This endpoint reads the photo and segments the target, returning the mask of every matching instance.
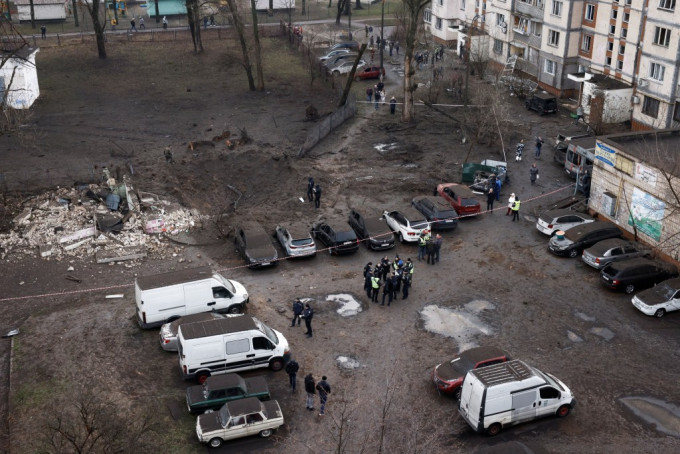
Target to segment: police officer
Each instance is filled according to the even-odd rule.
[[[364,288],[367,294],[367,298],[372,298],[372,282],[373,274],[370,268],[370,262],[367,266],[369,267],[368,270],[365,271],[364,276],[365,279],[364,284]]]
[[[407,299],[409,294],[409,290],[411,285],[412,279],[412,274],[408,272],[405,271],[402,276],[402,282],[403,280],[402,287],[403,291],[402,292],[402,299]]]
[[[305,305],[305,309],[302,314],[302,317],[305,321],[306,328],[307,330],[305,334],[310,338],[312,337],[312,328],[313,310],[308,302]]]
[[[378,296],[380,288],[380,278],[377,276],[372,276],[371,279],[372,288],[371,301],[377,303],[378,301]]]
[[[296,375],[299,369],[299,364],[295,360],[291,359],[288,363],[285,368],[286,373],[289,375],[289,379],[290,385],[292,389],[292,393],[296,391]]]
[[[298,298],[293,304],[293,308],[294,316],[291,323],[291,327],[295,326],[296,319],[297,320],[297,324],[299,327],[301,322],[300,319],[302,314],[304,310],[304,306],[300,299]]]
[[[385,298],[388,297],[388,307],[391,303],[393,298],[393,292],[394,288],[393,285],[393,281],[390,276],[390,278],[386,279],[385,282],[383,290],[383,296],[381,305],[384,306],[385,304]]]

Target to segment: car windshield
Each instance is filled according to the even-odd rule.
[[[566,391],[565,390],[559,382],[552,376],[550,374],[544,373],[536,369],[535,371],[541,376],[547,380],[552,386],[562,391]]]
[[[438,215],[437,217],[440,219],[452,219],[457,218],[457,213],[453,210],[450,210],[446,211],[440,211],[437,213]]]
[[[473,369],[475,364],[474,362],[464,356],[456,358],[451,361],[451,365],[453,369],[463,374]]]
[[[657,285],[657,289],[659,293],[659,294],[663,295],[664,298],[669,300],[670,299],[674,296],[677,289],[672,287],[666,283],[662,283]]]
[[[339,242],[352,241],[356,241],[356,236],[353,231],[349,230],[351,231],[337,231],[336,234],[336,240]]]
[[[293,239],[290,243],[294,246],[302,246],[311,245],[311,241],[309,238],[305,238],[303,239]]]
[[[462,198],[462,205],[465,206],[470,206],[477,205],[477,200],[473,198]]]
[[[278,345],[279,341],[277,336],[273,330],[266,325],[260,321],[254,318],[253,319],[253,320],[261,331],[265,334],[265,335],[274,345]]]
[[[232,294],[236,294],[236,290],[232,282],[229,280],[220,275],[214,275],[214,277],[220,281],[226,289],[230,291]]]
[[[229,413],[227,405],[223,405],[219,412],[219,422],[222,427],[227,427],[230,417],[230,413]]]

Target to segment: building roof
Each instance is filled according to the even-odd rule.
[[[630,84],[624,82],[618,79],[604,75],[596,74],[587,83],[595,84],[598,88],[602,89],[611,90],[624,89],[628,89],[632,88]]]
[[[680,178],[680,166],[678,166],[678,159],[680,155],[680,128],[668,129],[648,131],[641,131],[613,134],[598,137],[598,140],[651,165],[669,172],[675,176]]]

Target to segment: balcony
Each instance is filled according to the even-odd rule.
[[[512,11],[518,13],[535,18],[542,20],[544,15],[544,1],[540,0],[534,0],[533,3],[529,2],[530,3],[519,0],[515,0]]]
[[[525,34],[515,31],[516,33],[513,34],[513,41],[525,44],[530,47],[537,48],[541,47],[541,36],[536,36],[532,34]]]

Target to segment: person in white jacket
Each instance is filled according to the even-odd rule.
[[[513,192],[508,199],[508,204],[506,216],[510,215],[511,213],[511,211],[515,201],[515,195]]]

